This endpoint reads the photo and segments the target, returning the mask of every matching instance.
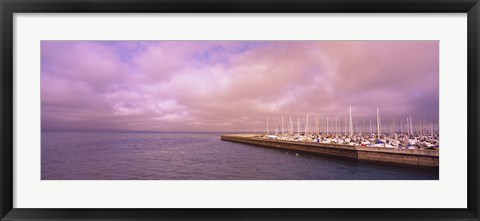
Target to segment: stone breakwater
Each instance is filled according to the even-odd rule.
[[[259,138],[252,134],[231,134],[229,135],[221,135],[221,140],[226,141],[235,142],[265,147],[281,149],[301,152],[315,154],[327,155],[350,158],[365,161],[381,162],[384,163],[410,165],[428,167],[439,167],[439,151],[437,150],[400,149],[396,148],[369,147],[339,144],[330,144],[310,142],[292,141],[288,141],[271,139]]]

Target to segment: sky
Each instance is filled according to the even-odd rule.
[[[42,130],[93,131],[265,131],[268,116],[270,130],[278,126],[282,115],[286,124],[290,118],[304,122],[307,114],[310,120],[323,117],[342,122],[349,113],[349,106],[352,105],[352,118],[355,123],[375,121],[378,107],[382,123],[396,121],[405,123],[407,115],[411,114],[414,121],[438,121],[439,111],[439,41],[434,41],[41,41],[41,116]]]

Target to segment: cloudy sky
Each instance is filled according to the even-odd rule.
[[[283,115],[285,119],[301,117],[303,122],[306,115],[343,119],[351,103],[354,122],[376,120],[376,107],[380,108],[382,122],[401,121],[409,113],[417,120],[437,121],[439,112],[439,41],[434,41],[41,41],[41,84],[42,130],[123,131],[220,131],[265,129],[265,122],[268,115],[272,125]]]

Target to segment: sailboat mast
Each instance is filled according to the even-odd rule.
[[[328,136],[329,132],[329,118],[327,115],[326,120],[326,133]]]
[[[267,138],[269,134],[269,122],[268,115],[266,120],[267,132]]]
[[[293,134],[293,124],[292,119],[290,114],[289,118],[290,128],[289,126],[290,130],[290,133]]]
[[[338,117],[337,116],[335,117],[336,125],[335,133],[337,136],[338,132]]]
[[[300,121],[298,116],[297,121],[298,119],[297,126],[298,128],[297,131],[300,136]]]
[[[372,127],[371,119],[369,120],[369,124],[370,132],[369,130],[370,134],[370,136],[373,132]]]
[[[309,122],[308,117],[308,113],[306,117],[305,128],[305,130],[304,133],[306,137],[308,134],[307,135],[308,131]]]
[[[407,123],[407,129],[406,127],[407,131],[406,133],[410,136],[410,126],[409,121],[409,117],[407,114],[407,120],[406,125]]]
[[[430,136],[434,137],[433,136],[433,121],[430,125]]]
[[[277,136],[279,132],[280,128],[279,122],[279,118],[276,118],[276,122],[275,135]]]
[[[324,117],[322,113],[321,117],[322,121],[321,126],[321,132],[323,135],[324,131]]]
[[[379,113],[379,109],[377,106],[377,135],[380,140],[380,120]]]
[[[400,130],[400,135],[404,134],[403,133],[403,120],[400,120],[399,124]]]
[[[426,135],[425,134],[424,128],[425,126],[425,118],[422,122],[421,120],[421,128],[422,136]]]
[[[352,112],[351,106],[350,104],[349,113],[349,136],[350,138],[353,137],[353,127]]]
[[[395,126],[395,119],[393,119],[392,122],[391,126],[390,124],[391,129],[390,133],[392,134],[397,132]]]
[[[410,134],[413,135],[413,127],[411,113],[409,117],[410,117],[409,123],[410,121],[410,126],[409,124],[410,130]]]
[[[366,131],[366,121],[367,120],[363,119],[363,126],[362,133],[366,133],[364,134],[368,133]]]

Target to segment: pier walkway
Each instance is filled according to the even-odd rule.
[[[315,154],[330,155],[351,158],[361,160],[396,164],[400,164],[427,167],[439,167],[439,150],[433,150],[388,148],[359,146],[340,144],[331,144],[310,142],[278,140],[272,139],[259,138],[252,134],[231,134],[229,135],[221,135],[221,140],[241,143],[273,148],[310,153]]]

